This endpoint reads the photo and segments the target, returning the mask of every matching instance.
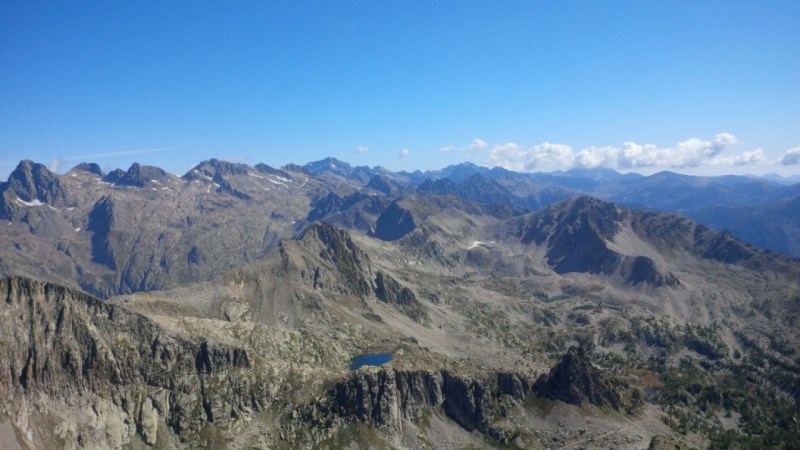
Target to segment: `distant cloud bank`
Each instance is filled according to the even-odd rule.
[[[800,164],[800,147],[796,147],[786,151],[780,161],[780,164],[786,166],[792,165],[796,165]]]
[[[725,152],[731,145],[739,143],[737,139],[732,133],[719,133],[710,140],[704,140],[695,137],[682,141],[671,147],[661,147],[651,144],[641,144],[634,142],[625,142],[620,146],[588,147],[577,150],[568,145],[556,143],[544,142],[527,148],[513,142],[489,144],[478,137],[466,146],[449,146],[440,148],[444,152],[463,152],[473,154],[481,151],[486,154],[484,163],[488,166],[497,166],[520,172],[562,170],[577,168],[597,168],[602,167],[622,170],[647,168],[654,169],[683,169],[707,166],[749,166],[759,164],[774,164],[791,165],[800,164],[800,147],[789,150],[779,161],[769,161],[761,148],[727,156]]]

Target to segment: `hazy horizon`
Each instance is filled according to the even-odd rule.
[[[514,172],[535,174],[540,173],[545,174],[574,171],[611,170],[621,174],[637,174],[643,176],[650,176],[658,173],[667,172],[693,176],[706,176],[710,177],[732,175],[748,177],[772,179],[778,177],[791,184],[800,182],[800,174],[792,174],[784,175],[776,171],[760,174],[751,173],[733,174],[719,174],[693,173],[687,171],[664,169],[636,170],[624,170],[602,167],[578,168],[556,169],[548,171],[516,171]],[[127,171],[133,163],[137,163],[141,165],[158,167],[173,175],[181,177],[201,163],[209,160],[198,161],[182,171],[175,171],[150,163],[143,159],[133,161],[129,164],[121,166],[104,165],[91,160],[82,160],[73,164],[67,164],[62,161],[57,163],[57,167],[53,167],[53,162],[49,163],[33,160],[34,163],[42,164],[55,173],[62,175],[67,173],[81,163],[96,163],[106,174],[117,169]],[[223,158],[211,158],[222,161],[245,164],[252,167],[261,163],[266,164],[274,168],[281,168],[288,164],[302,165],[323,161],[329,157],[348,164],[353,167],[368,167],[372,169],[382,168],[394,172],[403,172],[412,173],[418,170],[423,172],[441,170],[461,164],[469,164],[490,169],[500,167],[479,164],[469,161],[465,161],[431,169],[409,169],[393,170],[380,165],[370,166],[355,164],[350,161],[329,156],[318,160],[301,162],[297,161],[279,165],[274,165],[261,161],[227,160]],[[22,159],[12,169],[0,177],[0,182],[6,181]]]

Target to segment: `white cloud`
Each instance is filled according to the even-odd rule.
[[[368,152],[368,147],[363,145],[359,145],[356,149],[356,152],[362,154],[364,154]]]
[[[404,158],[410,155],[410,151],[408,148],[404,148],[400,151],[399,156],[399,157]]]
[[[471,143],[465,146],[460,147],[452,146],[452,145],[439,148],[441,152],[462,152],[473,153],[477,151],[481,151],[487,149],[489,144],[485,141],[479,138],[475,138]]]
[[[594,168],[603,167],[617,169],[652,168],[659,169],[683,169],[704,166],[742,166],[767,162],[763,149],[747,151],[737,155],[726,156],[722,153],[730,146],[738,142],[735,136],[729,133],[719,133],[711,140],[692,138],[678,143],[674,146],[662,148],[652,144],[641,144],[633,142],[624,142],[622,146],[587,147],[575,152],[569,145],[545,142],[526,149],[515,143],[495,144],[488,151],[486,164],[490,166],[498,166],[517,171],[549,170],[577,168]],[[791,149],[784,158],[781,164],[800,164],[800,149]]]
[[[713,141],[703,141],[697,138],[692,138],[678,144],[675,149],[670,149],[666,154],[672,167],[696,167],[700,165],[705,161],[718,155],[725,150],[726,146],[737,143],[736,137],[729,133],[721,133],[716,135]]]
[[[800,147],[796,147],[786,151],[782,158],[780,160],[780,164],[785,166],[792,165],[796,165],[800,164]]]
[[[489,164],[503,167],[511,170],[520,171],[531,171],[535,169],[543,170],[548,169],[556,169],[567,165],[571,165],[574,157],[572,149],[569,146],[561,144],[542,143],[526,149],[515,143],[510,142],[508,143],[494,145],[489,152]]]
[[[573,167],[586,168],[607,167],[615,164],[619,156],[620,150],[613,147],[590,147],[581,150],[576,154],[574,155],[572,165]]]
[[[51,172],[53,172],[57,173],[63,165],[65,161],[60,158],[53,158],[50,162],[47,167]]]
[[[757,149],[753,151],[746,151],[739,155],[733,156],[718,157],[710,160],[710,165],[724,165],[741,166],[752,165],[765,162],[766,158],[763,149]]]

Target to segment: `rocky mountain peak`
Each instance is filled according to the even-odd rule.
[[[210,178],[218,182],[224,180],[225,177],[231,175],[247,175],[252,169],[245,164],[228,162],[216,159],[212,159],[201,162],[183,176],[184,180],[192,180],[202,178]]]
[[[533,243],[547,247],[546,259],[554,271],[561,274],[574,272],[613,275],[620,276],[624,281],[633,285],[644,283],[653,287],[674,286],[680,282],[672,274],[661,272],[652,259],[643,255],[623,254],[611,249],[610,245],[629,217],[629,212],[608,202],[585,196],[581,196],[547,208],[532,215],[522,229],[522,243],[527,244]]]
[[[298,237],[298,241],[301,246],[315,253],[322,260],[301,271],[302,278],[310,278],[314,289],[327,288],[359,295],[369,295],[372,291],[371,280],[371,269],[369,258],[353,241],[348,232],[325,222],[316,222],[311,225]]]
[[[563,220],[567,222],[572,221],[583,221],[590,224],[607,237],[613,237],[617,230],[616,224],[623,218],[623,213],[615,204],[589,196],[579,196],[562,203],[562,207]]]
[[[623,212],[613,204],[602,200],[587,196],[579,196],[561,203],[551,206],[532,216],[533,220],[522,238],[523,243],[535,242],[540,244],[553,237],[557,238],[564,233],[570,236],[582,236],[596,240],[603,240],[612,239],[619,229],[620,223],[624,216]]]
[[[52,206],[64,206],[69,203],[67,191],[57,175],[48,170],[46,166],[27,160],[22,160],[10,175],[8,181],[0,185],[0,191],[3,197],[3,215],[8,216],[15,205],[20,201],[29,204],[48,204]]]
[[[116,184],[139,187],[143,187],[154,181],[161,183],[168,181],[171,176],[167,172],[160,168],[153,166],[144,166],[137,163],[133,163],[126,173],[118,180],[117,179]]]
[[[326,254],[333,260],[348,258],[359,259],[363,256],[363,253],[352,240],[348,232],[325,222],[317,222],[312,224],[299,236],[298,240],[306,244],[315,243],[321,244]]]
[[[332,157],[327,157],[325,159],[308,163],[302,166],[305,171],[312,174],[318,174],[323,172],[327,172],[344,176],[349,176],[353,169],[349,164]]]
[[[90,163],[82,162],[71,169],[71,171],[80,171],[90,173],[102,177],[106,176],[103,171],[98,164],[94,163]]]
[[[613,273],[620,260],[620,256],[607,248],[606,241],[612,239],[619,229],[623,213],[612,204],[589,197],[577,197],[533,214],[525,227],[521,240],[525,244],[547,245],[548,249],[547,260],[557,273],[574,272]]]
[[[107,174],[103,177],[103,181],[109,183],[116,184],[125,176],[126,172],[118,168],[113,170]]]

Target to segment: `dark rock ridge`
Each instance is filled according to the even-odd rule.
[[[418,301],[413,291],[407,287],[403,286],[390,276],[378,270],[375,277],[374,292],[376,297],[381,301],[388,304],[393,305],[409,317],[418,322],[422,322],[428,317],[426,311]]]
[[[413,292],[406,287],[402,287],[399,283],[392,278],[380,271],[376,273],[375,284],[375,293],[378,299],[386,303],[398,304],[399,305],[409,306],[416,303],[416,298]]]
[[[311,209],[306,218],[307,221],[311,222],[323,219],[330,214],[339,212],[344,202],[343,198],[334,192],[330,192],[324,196],[314,200],[311,205]]]
[[[411,212],[399,206],[397,202],[392,202],[380,215],[377,220],[374,235],[376,238],[387,241],[391,241],[399,239],[413,231],[417,225]]]
[[[421,417],[426,410],[438,408],[467,431],[476,431],[506,443],[516,435],[514,428],[497,425],[498,420],[508,415],[512,406],[523,401],[532,393],[532,383],[523,376],[513,373],[499,372],[483,377],[468,376],[445,369],[438,371],[407,371],[387,368],[378,370],[361,370],[334,384],[320,400],[300,408],[301,419],[316,428],[330,430],[347,423],[365,423],[397,434],[403,429],[403,420],[411,420]]]
[[[249,370],[254,362],[246,350],[200,340],[190,340],[164,329],[145,317],[61,286],[18,277],[1,277],[0,284],[2,317],[14,317],[14,326],[5,326],[0,335],[0,396],[6,400],[3,404],[4,412],[13,416],[23,397],[34,403],[45,397],[55,401],[75,402],[79,397],[89,402],[94,396],[108,400],[121,420],[129,420],[147,444],[155,444],[158,422],[164,423],[183,440],[192,440],[207,423],[221,423],[263,408],[266,395]]]
[[[767,270],[783,274],[790,279],[797,279],[800,275],[800,267],[798,259],[757,248],[743,242],[727,231],[716,231],[704,225],[696,223],[685,217],[671,214],[645,211],[627,211],[631,218],[630,223],[636,234],[647,240],[666,255],[671,255],[676,251],[684,251],[695,257],[719,262],[725,264],[735,264],[759,271]]]
[[[92,232],[92,261],[106,266],[113,270],[117,270],[117,263],[115,259],[114,250],[118,233],[112,233],[112,230],[115,226],[114,202],[111,196],[105,196],[98,201],[89,213],[88,230]]]
[[[536,381],[534,388],[537,394],[541,397],[558,400],[577,405],[589,403],[602,407],[610,407],[618,410],[623,406],[620,393],[602,374],[598,369],[594,367],[582,348],[576,347],[571,347],[561,361],[551,368],[548,374],[544,374]]]

